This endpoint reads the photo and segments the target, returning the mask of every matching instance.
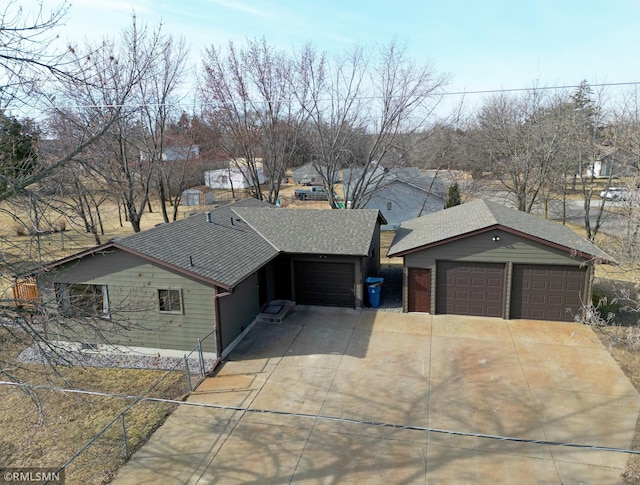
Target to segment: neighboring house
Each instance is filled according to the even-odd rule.
[[[417,168],[404,168],[400,169],[391,169],[386,177],[374,188],[366,193],[366,202],[363,207],[367,209],[379,209],[388,223],[380,228],[383,230],[396,230],[402,222],[438,211],[443,210],[446,203],[446,195],[443,182],[439,177],[430,177],[422,176]]]
[[[310,162],[292,171],[294,183],[301,185],[323,185],[323,179],[321,175],[317,170],[317,166],[323,167],[320,163],[315,165],[311,162]],[[335,183],[339,182],[340,178],[339,173],[335,172],[333,179],[334,184]]]
[[[311,185],[316,184],[316,185],[321,183],[321,177],[314,166],[311,162],[310,162],[292,171],[293,179],[295,184]]]
[[[446,194],[443,182],[438,176],[432,177],[423,176],[418,168],[414,167],[387,169],[386,171],[378,167],[371,175],[371,181],[369,185],[361,196],[361,208],[380,210],[388,223],[382,226],[381,230],[396,230],[402,222],[444,209],[446,202]],[[352,189],[358,178],[362,176],[362,171],[350,170],[345,170],[345,199],[349,202]]]
[[[590,302],[592,291],[590,284],[595,263],[613,263],[612,258],[567,227],[493,202],[477,200],[402,223],[395,236],[388,253],[389,257],[403,257],[403,311],[486,316],[519,319],[532,319],[570,321],[581,312],[583,304]]]
[[[181,195],[181,204],[185,206],[197,206],[212,205],[214,202],[214,191],[212,188],[205,186],[195,186],[183,191]]]
[[[608,146],[600,146],[597,150],[597,159],[586,168],[585,172],[587,177],[602,178],[618,177],[626,175],[634,163],[635,159],[628,151],[619,148]]]
[[[375,163],[366,171],[362,168],[342,169],[343,190],[344,200],[347,205],[351,206],[355,194],[358,194],[362,199],[362,194],[371,187],[377,187],[388,174],[388,170]]]
[[[205,185],[214,189],[243,189],[251,187],[251,176],[245,160],[243,159],[237,159],[229,162],[228,168],[208,171],[204,172]],[[256,161],[256,171],[259,183],[262,184],[266,181],[265,177],[262,162]]]
[[[148,230],[77,254],[52,264],[41,280],[41,294],[57,300],[61,315],[69,313],[82,317],[93,315],[99,318],[84,318],[74,325],[72,335],[53,320],[48,324],[50,337],[94,346],[105,343],[150,349],[191,350],[198,340],[215,331],[215,338],[205,339],[204,350],[223,358],[246,332],[261,310],[274,299],[291,300],[299,304],[357,307],[363,306],[364,278],[378,272],[380,255],[379,226],[384,220],[377,211],[356,211],[279,209],[253,199],[249,199]]]
[[[200,158],[199,146],[198,145],[173,145],[165,148],[162,155],[162,161],[176,161],[195,160]]]
[[[200,158],[199,145],[170,145],[172,146],[165,147],[161,156],[161,160],[166,162],[177,161],[196,160]],[[141,150],[140,157],[141,161],[148,161],[150,157],[149,153]]]

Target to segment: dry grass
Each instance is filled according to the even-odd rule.
[[[634,345],[627,341],[627,328],[612,326],[614,327],[594,328],[594,331],[611,354],[618,364],[624,373],[634,386],[639,393],[640,391],[640,352],[634,349]],[[640,455],[631,455],[628,460],[623,477],[625,478],[622,483],[630,485],[636,485],[640,484]],[[631,445],[631,449],[640,450],[640,417],[639,415]]]
[[[35,391],[41,408],[21,389],[10,386],[0,386],[0,455],[4,467],[59,467],[115,417],[131,402],[120,398],[67,394],[55,391],[41,390]],[[142,394],[166,372],[121,369],[59,368],[59,376],[36,365],[17,365],[6,370],[20,380],[34,384],[135,395]],[[118,422],[70,465],[67,471],[67,483],[100,484],[108,482],[124,462],[124,447],[121,422]],[[130,452],[140,447],[155,429],[163,423],[174,407],[167,404],[140,402],[126,416],[126,428]],[[172,373],[149,395],[167,398],[180,398],[184,390],[184,379],[182,373]],[[29,342],[19,342],[7,337],[7,331],[0,328],[0,360],[11,361]]]

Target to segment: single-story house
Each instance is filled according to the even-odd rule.
[[[205,186],[195,186],[183,191],[181,195],[181,204],[185,206],[197,206],[212,205],[214,202],[214,191],[212,188]]]
[[[251,187],[251,175],[245,159],[239,158],[240,159],[229,160],[227,168],[205,171],[204,174],[205,185],[214,189],[243,189]],[[256,175],[260,184],[265,183],[266,179],[264,172],[263,165],[261,160],[255,160],[255,169]]]
[[[386,177],[375,187],[364,195],[367,199],[363,208],[370,209],[378,209],[385,217],[387,224],[381,227],[381,230],[396,230],[402,222],[444,209],[446,202],[446,195],[443,181],[438,177],[428,177],[421,175],[418,168],[403,168],[391,169]]]
[[[247,331],[258,314],[273,300],[289,300],[299,304],[357,307],[363,306],[365,278],[379,271],[380,246],[379,225],[385,221],[378,211],[314,210],[276,208],[254,199],[247,199],[95,247],[53,263],[40,279],[40,294],[46,299],[57,302],[62,325],[56,325],[53,318],[49,324],[49,338],[82,343],[92,347],[106,344],[151,349],[192,350],[199,339],[215,331],[215,338],[206,338],[203,350],[223,358]],[[70,316],[78,317],[70,327]]]
[[[345,200],[350,201],[354,191],[358,191],[360,200],[359,207],[369,209],[377,209],[383,214],[387,222],[380,230],[396,230],[402,222],[444,209],[446,202],[446,193],[442,179],[437,176],[430,177],[422,175],[418,167],[399,167],[386,170],[381,167],[377,166],[366,175],[364,190],[358,186],[362,177],[363,171],[355,169],[344,170],[344,183],[343,187]]]
[[[309,162],[293,170],[292,174],[294,183],[304,185],[323,185],[323,179],[318,169],[319,167],[326,175],[327,169],[321,162],[312,163],[314,162]],[[333,182],[336,183],[340,181],[340,177],[339,171],[336,171],[333,176]]]
[[[570,321],[582,311],[582,305],[590,302],[592,293],[591,282],[595,263],[614,263],[613,259],[600,249],[565,226],[487,200],[477,200],[402,223],[393,240],[388,252],[389,257],[403,257],[403,311],[484,316],[518,319],[530,319]]]
[[[181,162],[189,160],[198,160],[200,157],[200,150],[198,145],[188,144],[190,145],[173,145],[165,147],[161,155],[161,160],[167,162]],[[140,159],[144,161],[150,160],[150,154],[145,151],[141,151],[140,155]]]
[[[586,177],[603,178],[617,178],[636,171],[634,168],[636,158],[633,154],[626,150],[618,147],[610,146],[598,146],[596,149],[595,159],[592,163],[588,163],[585,170]]]

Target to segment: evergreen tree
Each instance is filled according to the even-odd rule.
[[[36,135],[30,127],[28,123],[21,123],[15,118],[0,113],[0,194],[5,191],[9,185],[31,174],[34,170],[37,164],[36,146]]]
[[[454,183],[449,187],[448,192],[448,196],[446,204],[446,208],[448,208],[462,204],[461,203],[461,198],[458,184]]]

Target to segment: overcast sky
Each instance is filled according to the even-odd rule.
[[[129,23],[133,10],[140,19],[152,24],[162,21],[168,33],[183,36],[191,47],[194,63],[206,45],[223,45],[230,39],[241,43],[247,38],[264,36],[269,43],[285,49],[297,49],[310,40],[322,51],[341,52],[357,43],[368,45],[387,42],[394,38],[406,44],[413,59],[430,62],[438,72],[451,75],[447,91],[469,91],[538,86],[574,85],[585,79],[592,83],[620,83],[640,80],[638,49],[640,42],[640,2],[636,0],[546,0],[542,1],[512,0],[386,0],[322,0],[74,0],[64,26],[59,33],[63,39],[74,41],[114,34]],[[45,8],[58,4],[58,0],[44,0]]]

